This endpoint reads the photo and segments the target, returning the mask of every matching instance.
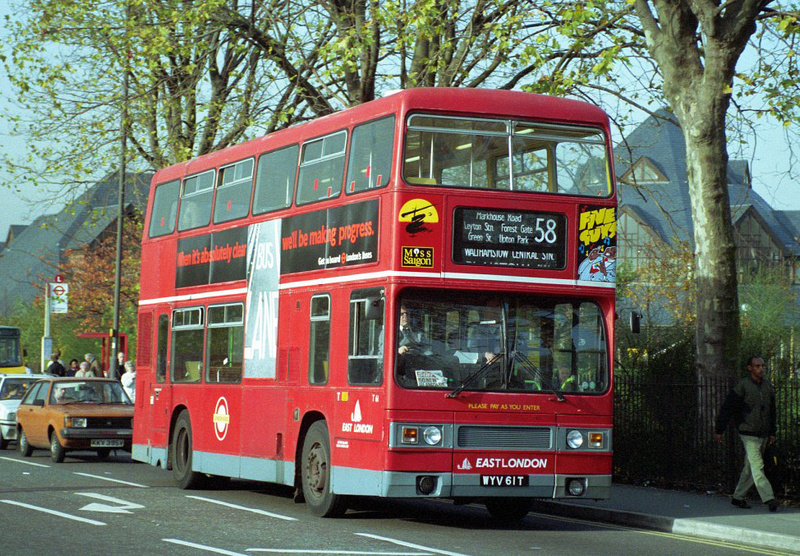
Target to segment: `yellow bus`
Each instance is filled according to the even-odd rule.
[[[21,347],[20,337],[21,339],[20,329],[15,327],[0,325],[0,373],[27,373],[24,361],[25,352]]]

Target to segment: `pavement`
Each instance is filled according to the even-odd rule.
[[[800,554],[800,508],[781,505],[776,513],[770,513],[765,505],[756,499],[748,499],[752,509],[742,509],[732,506],[729,496],[716,493],[707,494],[614,484],[609,500],[596,501],[586,500],[563,501],[537,500],[532,511],[601,522],[723,541],[730,541],[789,554],[794,553]]]

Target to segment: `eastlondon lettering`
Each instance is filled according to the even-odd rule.
[[[547,458],[480,458],[476,459],[475,468],[533,468],[535,469],[547,467]]]

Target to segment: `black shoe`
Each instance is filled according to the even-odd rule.
[[[746,500],[742,500],[733,498],[731,500],[732,505],[742,509],[750,509],[751,507]]]
[[[770,512],[775,512],[778,510],[779,504],[777,500],[773,499],[766,502]]]

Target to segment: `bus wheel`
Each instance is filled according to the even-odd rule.
[[[171,448],[170,452],[172,460],[172,470],[173,478],[181,489],[194,489],[200,487],[205,477],[202,473],[192,471],[192,436],[191,425],[188,412],[184,411],[180,415],[177,421],[173,435]]]
[[[331,493],[330,445],[327,427],[324,421],[316,421],[309,429],[304,442],[301,459],[301,475],[303,494],[307,505],[311,514],[323,517],[337,517],[343,515],[346,510],[345,497]]]
[[[50,441],[51,460],[55,463],[62,463],[64,460],[66,452],[64,448],[61,444],[55,431],[52,431]]]
[[[22,429],[20,429],[18,437],[18,449],[20,453],[23,457],[30,457],[32,453],[33,449],[29,443],[25,431]]]
[[[532,504],[531,498],[489,498],[485,500],[486,508],[494,519],[503,523],[515,523],[525,518],[530,511]]]

